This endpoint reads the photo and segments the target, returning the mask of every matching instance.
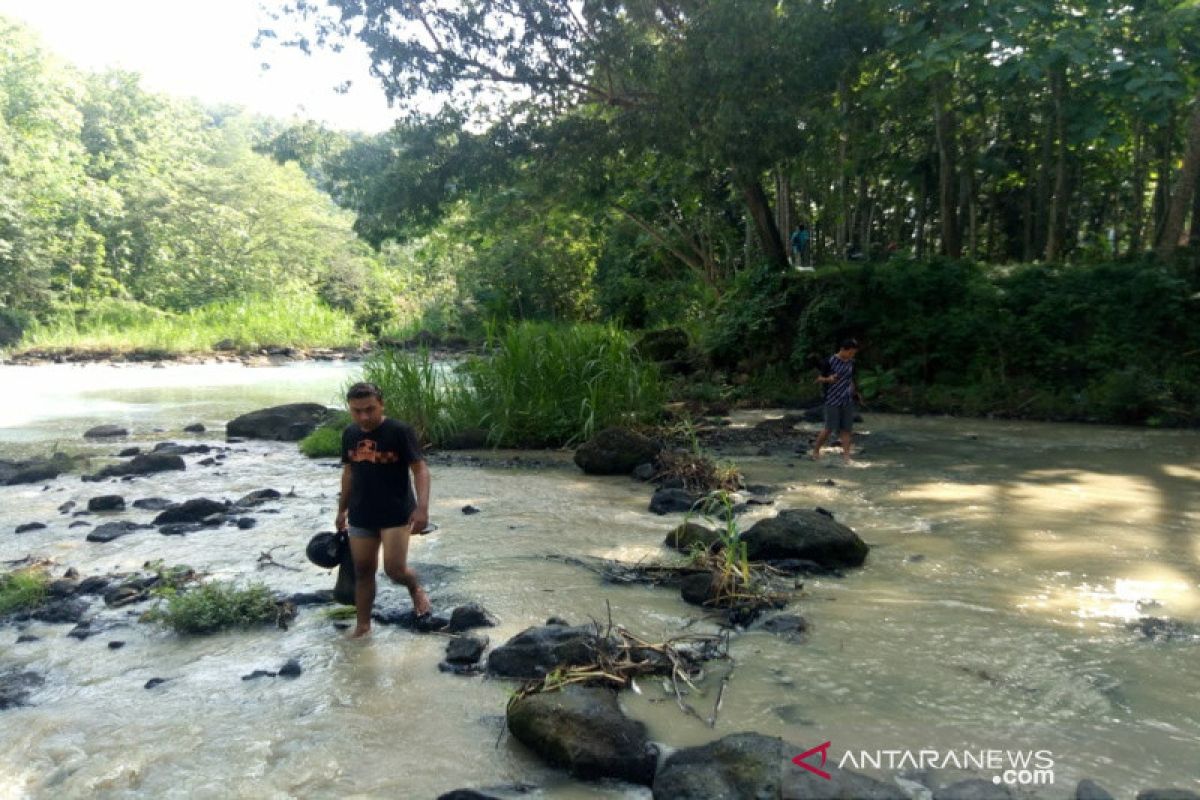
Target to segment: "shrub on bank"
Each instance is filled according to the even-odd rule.
[[[147,613],[146,618],[151,621],[159,622],[182,634],[207,634],[235,628],[245,628],[283,622],[286,617],[283,609],[265,585],[255,584],[243,588],[226,582],[211,582],[187,591],[169,591],[165,593],[166,603]]]
[[[0,575],[0,616],[11,613],[36,608],[46,600],[49,578],[45,573],[39,570],[25,569]]]
[[[333,310],[311,295],[290,293],[275,297],[256,297],[212,303],[181,314],[172,314],[130,300],[108,299],[96,303],[85,311],[64,313],[49,322],[29,325],[16,350],[84,350],[108,352],[148,351],[169,354],[211,351],[219,344],[228,349],[252,350],[273,346],[285,347],[347,346],[357,343],[361,338],[351,317],[343,312]]]

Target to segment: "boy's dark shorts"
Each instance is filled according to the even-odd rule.
[[[824,427],[827,431],[835,432],[842,430],[849,432],[853,430],[853,422],[856,412],[854,404],[849,404],[832,406],[828,405],[824,406]]]

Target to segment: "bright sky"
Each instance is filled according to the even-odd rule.
[[[257,0],[0,0],[0,14],[20,21],[36,31],[50,50],[77,67],[92,71],[115,67],[140,73],[147,89],[209,102],[239,104],[255,112],[282,118],[298,117],[322,121],[337,129],[376,132],[389,129],[397,114],[389,108],[379,83],[369,75],[366,50],[353,41],[342,53],[316,52],[310,56],[268,43],[257,51],[250,45],[260,27],[269,27]],[[333,87],[348,80],[353,82],[348,94],[337,94]],[[263,72],[261,63],[269,61],[272,69]],[[266,0],[275,5],[283,0]]]

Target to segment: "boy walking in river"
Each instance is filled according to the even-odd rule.
[[[363,637],[370,632],[372,610],[376,592],[376,574],[381,544],[385,574],[408,588],[417,616],[430,613],[430,603],[414,571],[406,565],[410,535],[421,533],[428,524],[431,478],[414,431],[409,425],[385,417],[382,394],[376,384],[361,382],[349,387],[347,401],[353,423],[343,431],[341,445],[342,475],[336,526],[339,531],[348,530],[356,583],[355,596],[357,624],[351,638]]]
[[[824,395],[824,426],[816,440],[812,457],[819,461],[822,449],[832,434],[839,431],[843,462],[849,463],[853,422],[856,411],[855,404],[861,398],[855,379],[854,360],[858,347],[856,340],[846,339],[841,342],[838,352],[830,356],[823,365],[817,382],[825,385]]]

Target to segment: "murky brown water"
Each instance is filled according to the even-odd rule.
[[[831,740],[831,754],[874,749],[1021,749],[1053,752],[1056,784],[1029,791],[1038,798],[1070,797],[1078,778],[1092,777],[1121,797],[1153,785],[1200,789],[1200,644],[1145,642],[1124,626],[1144,613],[1200,623],[1200,434],[868,415],[865,451],[850,469],[768,456],[737,459],[752,482],[781,486],[780,505],[829,508],[874,546],[866,567],[844,579],[811,579],[794,608],[811,620],[812,635],[800,646],[752,631],[733,640],[736,665],[714,730],[686,715],[652,682],[624,702],[660,742],[684,747],[744,729],[780,735],[805,748]],[[521,782],[542,786],[544,797],[647,797],[646,789],[574,783],[542,765],[500,730],[510,684],[437,672],[446,640],[381,627],[367,644],[343,641],[322,609],[306,608],[293,628],[188,639],[135,623],[80,642],[66,637],[67,626],[32,625],[40,641],[15,646],[16,629],[0,629],[0,666],[21,666],[47,674],[33,706],[0,713],[0,797],[431,797],[455,787]],[[647,513],[648,487],[623,478],[584,479],[564,453],[538,457],[560,465],[538,470],[435,466],[433,515],[442,530],[412,546],[417,564],[445,565],[431,591],[437,607],[478,599],[503,620],[490,634],[493,645],[554,614],[576,622],[607,615],[648,637],[712,628],[669,590],[605,586],[587,571],[543,558],[551,552],[633,560],[666,555],[659,545],[672,521]],[[150,496],[231,498],[264,486],[297,492],[249,531],[221,530],[168,538],[146,530],[107,544],[88,543],[55,509],[66,500],[84,501],[108,488],[66,477],[43,487],[0,487],[0,561],[36,554],[89,574],[135,569],[155,558],[289,591],[330,587],[333,578],[304,561],[303,544],[332,521],[338,472],[328,463],[307,461],[288,445],[246,443],[220,468],[189,467],[187,473],[117,485],[127,499]],[[253,371],[238,367],[1,367],[0,454],[40,452],[56,441],[82,450],[81,431],[98,422],[125,422],[144,440],[184,440],[180,427],[199,419],[213,429],[237,413],[280,401],[334,401],[348,368],[304,365]],[[299,679],[240,680],[253,669],[274,669],[292,656],[305,667]],[[300,572],[255,568],[263,550]],[[38,519],[50,529],[15,536],[15,524]],[[715,698],[715,681],[704,696],[690,698],[705,716]],[[380,601],[400,603],[402,590],[385,588]],[[171,679],[152,691],[141,688],[153,676]],[[153,513],[134,511],[121,517],[142,521]]]

